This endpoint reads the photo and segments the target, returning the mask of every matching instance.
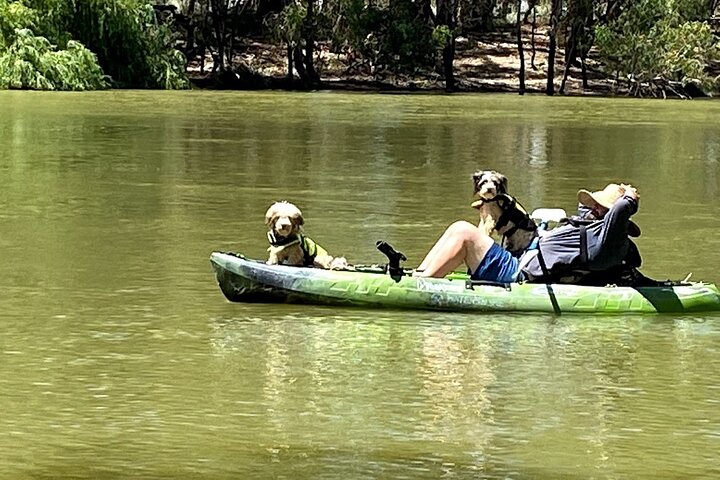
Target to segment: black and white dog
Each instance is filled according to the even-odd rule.
[[[507,193],[508,181],[506,176],[496,171],[487,170],[475,172],[472,177],[473,181],[473,194],[474,200],[471,206],[479,211],[480,218],[478,228],[489,236],[495,231],[502,236],[502,247],[514,254],[519,255],[527,249],[537,234],[537,226],[517,200]]]

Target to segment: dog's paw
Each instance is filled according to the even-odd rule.
[[[328,255],[317,255],[314,259],[314,265],[321,268],[328,269],[330,268],[330,265],[333,259],[334,258]]]
[[[331,260],[329,267],[331,270],[336,269],[346,269],[349,265],[345,257],[337,257]]]
[[[493,221],[485,221],[481,220],[478,224],[478,229],[482,232],[488,236],[492,236],[491,235],[495,227],[495,222]]]
[[[278,254],[280,250],[277,247],[271,246],[267,249],[269,253],[269,255],[268,259],[266,263],[266,264],[271,265],[276,265],[280,263],[280,260]]]
[[[333,257],[329,255],[316,255],[313,261],[314,266],[325,269],[329,269],[331,264],[333,260]]]

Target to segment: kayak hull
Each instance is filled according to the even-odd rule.
[[[585,314],[611,314],[720,311],[720,293],[715,285],[704,283],[688,283],[680,285],[631,288],[627,287],[595,287],[560,284],[549,285],[527,283],[503,285],[471,285],[462,278],[423,278],[404,276],[397,283],[387,274],[356,271],[339,271],[277,265],[269,265],[234,254],[213,252],[210,259],[219,285],[226,298],[233,302],[258,303],[290,303],[449,311],[578,313]]]

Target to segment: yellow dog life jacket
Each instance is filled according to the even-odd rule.
[[[286,237],[276,237],[272,232],[268,232],[268,240],[272,247],[287,247],[299,243],[303,252],[303,266],[313,266],[315,258],[319,255],[322,256],[329,256],[326,250],[310,238],[302,234],[293,235]]]
[[[304,253],[304,266],[314,266],[314,260],[318,255],[323,256],[328,256],[328,252],[322,247],[310,238],[300,233],[299,238],[302,249]]]

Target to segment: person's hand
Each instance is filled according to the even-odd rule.
[[[639,200],[639,195],[636,188],[629,184],[621,184],[620,186],[623,191],[623,195],[627,196],[635,200]]]

